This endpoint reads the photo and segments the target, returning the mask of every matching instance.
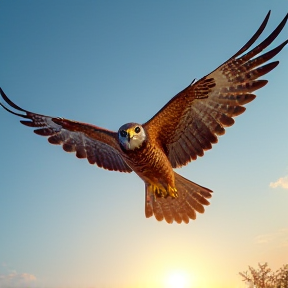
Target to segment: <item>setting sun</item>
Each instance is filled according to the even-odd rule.
[[[165,282],[165,288],[187,288],[192,286],[191,279],[190,274],[189,276],[186,272],[180,271],[174,271],[176,272],[172,272],[167,278]]]

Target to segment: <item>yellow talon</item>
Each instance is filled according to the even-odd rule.
[[[154,186],[153,184],[152,188],[153,186],[152,190],[153,188],[153,192],[156,198],[163,198],[167,197],[167,192],[164,190],[163,190],[157,186]]]
[[[178,196],[177,189],[172,187],[169,185],[168,186],[168,195],[169,195],[173,198],[177,198]]]
[[[168,198],[166,197],[171,196],[173,199],[178,197],[177,189],[172,187],[169,185],[168,184],[167,190],[162,189],[155,185],[153,185],[152,188],[154,194],[156,198]]]

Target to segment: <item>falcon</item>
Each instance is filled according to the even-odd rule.
[[[188,223],[190,219],[196,219],[196,212],[204,213],[204,206],[210,205],[208,200],[212,195],[212,191],[189,180],[174,172],[172,168],[178,168],[203,155],[205,151],[211,149],[213,144],[218,143],[218,136],[225,134],[225,128],[234,125],[234,117],[239,115],[246,111],[244,105],[255,99],[254,91],[266,85],[268,81],[257,79],[273,70],[280,62],[276,61],[267,64],[268,61],[281,51],[288,41],[265,53],[260,53],[272,43],[286,24],[288,14],[272,33],[263,41],[253,49],[249,49],[262,33],[266,26],[270,15],[270,10],[261,25],[254,35],[238,52],[212,72],[198,81],[194,81],[170,100],[157,114],[144,124],[128,123],[122,126],[115,132],[93,125],[63,118],[47,116],[24,110],[11,101],[0,88],[2,98],[10,107],[0,103],[2,107],[11,113],[26,119],[19,121],[24,125],[35,128],[34,132],[39,135],[46,136],[51,144],[61,145],[66,152],[75,152],[78,158],[86,158],[90,164],[95,164],[104,169],[129,173],[133,171],[145,182],[145,214],[147,218],[154,215],[158,221],[166,220],[169,224],[174,221]]]

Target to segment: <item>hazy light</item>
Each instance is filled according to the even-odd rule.
[[[174,271],[176,272],[172,272],[167,278],[165,282],[165,288],[185,288],[192,287],[191,279],[190,278],[188,274],[182,271]]]

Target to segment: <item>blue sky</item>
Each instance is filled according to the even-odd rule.
[[[0,287],[47,287],[51,288],[98,287],[168,287],[167,280],[176,270],[187,275],[187,287],[238,288],[243,286],[237,273],[260,262],[267,262],[275,269],[288,262],[288,192],[287,188],[288,160],[287,144],[288,104],[287,82],[288,68],[288,47],[275,57],[281,64],[266,77],[270,83],[257,92],[257,98],[247,106],[247,111],[236,119],[236,123],[205,156],[176,172],[214,191],[211,204],[203,215],[187,225],[168,224],[144,217],[144,183],[134,174],[108,172],[65,152],[58,146],[49,145],[45,138],[35,135],[32,130],[19,124],[19,119],[0,109],[1,150],[0,155]],[[0,85],[7,95],[20,106],[33,112],[83,121],[113,130],[128,122],[145,122],[176,94],[196,78],[200,78],[213,70],[237,51],[255,32],[270,8],[272,13],[262,39],[278,25],[288,11],[288,2],[283,0],[273,1],[104,1],[30,1],[1,0],[0,5],[1,44],[0,49]],[[288,28],[286,27],[270,47],[275,47],[288,38]]]

